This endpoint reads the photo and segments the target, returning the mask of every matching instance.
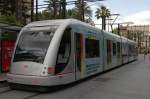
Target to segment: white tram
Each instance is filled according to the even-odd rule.
[[[60,20],[49,20],[33,22],[25,26],[21,31],[18,37],[15,48],[11,64],[10,72],[7,75],[8,81],[11,87],[14,85],[43,86],[43,87],[52,86],[62,85],[70,83],[110,69],[135,60],[137,59],[137,44],[129,39],[107,32],[103,32],[100,30],[87,24],[74,19],[62,19],[64,20],[58,19]]]

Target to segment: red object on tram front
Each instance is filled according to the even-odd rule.
[[[14,47],[15,43],[15,41],[11,40],[3,40],[2,43],[2,72],[8,72],[9,70],[11,59]]]

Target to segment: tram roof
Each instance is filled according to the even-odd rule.
[[[43,26],[56,25],[61,25],[68,24],[70,22],[81,22],[75,19],[57,19],[55,20],[49,20],[37,21],[30,23],[25,27],[29,27],[36,26],[34,27],[39,26]]]
[[[75,19],[58,19],[54,20],[47,20],[37,21],[30,23],[24,27],[34,27],[38,26],[36,27],[40,26],[44,26],[57,25],[64,25],[68,24],[73,23],[81,24],[85,26],[91,27],[97,30],[97,31],[101,31],[101,30],[95,27],[80,21]],[[115,37],[120,38],[120,37],[125,40],[126,40],[128,39],[122,36],[119,36],[119,35],[104,31],[106,33],[109,35],[111,35]]]
[[[73,18],[69,19],[59,19],[51,20],[47,20],[37,21],[30,23],[24,27],[35,27],[38,26],[36,27],[40,26],[38,27],[43,26],[58,25],[61,26],[61,25],[74,24],[81,24],[85,26],[92,27],[97,30],[100,31],[101,31],[101,30],[95,27],[83,22],[76,19],[71,19]]]

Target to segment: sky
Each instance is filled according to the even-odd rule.
[[[101,1],[93,4],[94,3],[90,4],[92,3],[88,4],[93,6],[90,6],[93,11],[93,13],[94,13],[99,6],[103,5],[107,7],[109,10],[110,8],[111,13],[120,14],[120,15],[116,21],[117,22],[123,23],[124,22],[132,22],[137,25],[143,25],[150,24],[150,0],[103,0],[105,1]],[[93,18],[93,19],[96,24],[100,23],[101,20],[97,20],[94,16],[93,14]],[[45,0],[39,0],[39,4],[43,4],[41,3]],[[67,0],[70,1],[72,0]]]

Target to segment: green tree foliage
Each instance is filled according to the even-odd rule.
[[[117,34],[118,34],[118,28],[114,28],[112,31],[112,33]]]
[[[1,15],[0,18],[0,22],[10,23],[13,24],[11,23],[18,25],[22,25],[20,21],[18,21],[15,15],[5,16],[7,15]]]
[[[62,0],[49,0],[44,2],[48,3],[48,6],[44,12],[49,13],[50,14],[50,18],[56,19],[60,17],[61,11],[61,5],[60,1]]]
[[[77,13],[77,10],[74,8],[70,9],[68,9],[67,12],[67,18],[74,18],[79,19],[79,17]]]
[[[46,10],[44,10],[38,13],[39,20],[47,20],[52,19],[52,16],[49,14],[51,13]],[[34,16],[35,16],[35,15],[34,14]]]
[[[1,0],[0,3],[0,13],[3,15],[7,15],[5,16],[11,15],[15,13],[16,7],[15,5],[17,1],[15,0]]]
[[[106,17],[109,17],[110,15],[110,10],[108,9],[104,6],[99,6],[101,7],[96,9],[98,10],[95,12],[97,14],[95,15],[97,19],[103,18],[102,19],[102,29],[105,30],[106,28]]]
[[[55,19],[62,18],[62,0],[51,0],[47,1],[44,1],[49,4],[47,8],[45,8],[47,9],[39,13],[39,18],[44,19]],[[82,9],[81,0],[77,0],[75,3],[75,7],[74,7],[71,9],[67,9],[66,12],[66,18],[73,18],[81,20],[82,18],[81,19],[82,15]],[[92,16],[92,12],[91,8],[86,4],[88,3],[84,3],[84,15],[86,19],[87,17],[88,21]]]
[[[90,7],[90,6],[87,5],[87,3],[85,3],[84,8],[85,16],[90,17],[91,19],[92,15],[92,11]]]
[[[82,20],[82,13],[83,15],[82,10],[81,0],[77,0],[77,1],[74,8],[70,9],[67,10],[67,17],[69,18],[73,18],[77,19]],[[92,16],[92,11],[90,7],[89,7],[87,3],[84,3],[84,16],[86,19],[90,19]]]

